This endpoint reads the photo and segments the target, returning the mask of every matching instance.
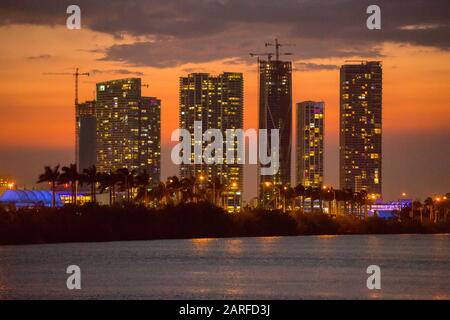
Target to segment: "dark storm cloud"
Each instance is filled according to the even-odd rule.
[[[373,1],[359,0],[330,1],[326,0],[171,0],[99,1],[78,0],[82,13],[82,27],[109,34],[119,39],[126,35],[140,37],[138,42],[130,44],[117,44],[104,51],[104,60],[122,61],[128,64],[161,67],[175,66],[190,62],[197,63],[226,59],[232,63],[238,59],[248,60],[248,53],[252,51],[264,51],[264,43],[276,36],[284,41],[297,43],[296,47],[286,49],[303,59],[352,56],[369,57],[379,57],[379,47],[384,42],[407,43],[434,47],[445,50],[450,49],[450,0],[427,1],[423,0],[379,0],[375,3],[381,7],[382,30],[370,30],[366,28],[366,9]],[[2,0],[0,4],[0,25],[15,24],[64,25],[67,16],[65,10],[71,2],[48,0],[35,1],[27,0],[16,1]]]

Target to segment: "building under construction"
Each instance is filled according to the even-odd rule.
[[[250,54],[253,56],[258,56],[259,80],[259,129],[268,129],[268,149],[266,154],[270,154],[271,147],[270,134],[271,129],[279,129],[279,157],[280,167],[278,172],[272,176],[268,175],[264,177],[258,169],[259,195],[262,207],[275,206],[277,194],[279,194],[279,189],[291,183],[291,156],[292,134],[292,65],[291,61],[280,61],[280,55],[291,55],[288,53],[281,54],[279,51],[282,45],[276,39],[274,44],[266,44],[266,46],[275,46],[275,54]],[[260,56],[266,56],[262,60]]]

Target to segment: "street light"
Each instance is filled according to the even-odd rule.
[[[233,190],[234,188],[233,193],[233,207],[235,213],[237,211],[236,198],[237,193],[236,189],[238,185],[237,182],[233,182],[232,185]]]

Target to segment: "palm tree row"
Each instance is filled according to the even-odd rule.
[[[117,192],[125,193],[126,202],[136,202],[157,207],[193,202],[208,201],[219,207],[225,207],[224,196],[231,191],[236,191],[237,183],[227,184],[216,178],[209,182],[204,176],[180,179],[176,176],[168,177],[165,183],[161,182],[155,186],[151,183],[151,176],[144,170],[138,172],[124,168],[108,172],[98,172],[96,167],[92,166],[81,173],[77,171],[76,165],[72,164],[66,167],[57,166],[53,167],[46,166],[43,173],[39,177],[38,183],[47,182],[51,186],[52,194],[52,207],[56,205],[55,196],[57,185],[64,185],[71,188],[71,202],[76,204],[76,195],[79,186],[90,185],[91,201],[97,202],[97,190],[101,193],[109,192],[109,201],[111,205],[116,203]],[[300,184],[294,187],[286,186],[275,186],[276,190],[272,193],[273,198],[267,206],[286,211],[316,212],[323,213],[323,203],[328,202],[328,213],[335,215],[353,215],[361,218],[367,216],[368,205],[375,199],[369,197],[366,191],[354,192],[350,189],[334,189],[330,187],[307,187]],[[422,203],[414,201],[411,208],[401,208],[413,217],[419,215],[421,220],[425,214],[430,221],[435,222],[444,217],[450,216],[450,193],[440,198],[428,198]],[[315,210],[314,202],[319,204],[319,209]],[[305,205],[308,199],[309,206]]]
[[[359,192],[354,192],[350,189],[342,189],[342,190],[325,187],[321,188],[315,187],[306,187],[299,183],[296,187],[284,186],[278,186],[273,200],[276,208],[282,208],[283,211],[290,210],[295,210],[298,206],[303,213],[307,210],[306,202],[309,198],[309,212],[315,212],[314,203],[318,201],[319,207],[319,212],[323,213],[323,203],[327,201],[329,212],[330,213],[334,203],[335,210],[334,214],[341,214],[341,207],[343,210],[342,214],[353,214],[358,216],[362,216],[366,215],[367,207],[369,201],[367,192],[363,190]]]
[[[97,201],[97,190],[101,193],[109,192],[109,202],[111,205],[116,203],[117,192],[121,191],[125,193],[126,202],[139,202],[146,205],[153,204],[158,207],[169,204],[176,205],[182,203],[205,201],[209,201],[217,206],[223,206],[223,194],[230,188],[217,179],[210,181],[206,181],[202,175],[196,178],[186,178],[180,179],[175,176],[169,177],[165,183],[160,182],[157,186],[151,185],[151,178],[147,171],[143,170],[139,172],[125,168],[120,168],[115,171],[105,172],[98,172],[96,166],[92,166],[79,173],[75,164],[60,168],[59,164],[54,167],[46,166],[43,173],[39,176],[38,183],[48,182],[51,186],[52,194],[52,208],[56,203],[55,199],[56,187],[59,185],[64,185],[71,188],[71,203],[76,204],[77,200],[76,198],[78,187],[85,185],[90,186],[91,199],[92,203]]]
[[[126,191],[126,200],[130,203],[136,189],[148,189],[150,182],[150,175],[144,170],[138,173],[134,170],[129,171],[127,168],[121,168],[113,172],[98,172],[95,165],[83,170],[83,172],[78,172],[76,164],[70,164],[69,166],[65,166],[60,169],[60,164],[54,167],[46,166],[43,173],[39,177],[37,183],[47,182],[51,185],[52,195],[52,207],[54,207],[56,202],[55,200],[56,186],[61,185],[70,186],[71,194],[71,202],[76,204],[77,187],[85,185],[90,185],[91,201],[96,202],[97,190],[101,192],[109,191],[110,197],[110,204],[115,203],[116,195],[116,191]]]

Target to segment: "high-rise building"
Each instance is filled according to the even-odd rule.
[[[76,163],[77,167],[80,172],[96,164],[96,132],[95,101],[86,101],[86,102],[78,104],[76,108]]]
[[[342,66],[340,70],[340,188],[351,189],[356,192],[364,190],[368,193],[381,197],[382,191],[382,66],[380,61],[363,61],[358,64],[347,64]]]
[[[140,103],[140,120],[139,131],[140,143],[139,150],[140,154],[139,159],[139,166],[146,169],[150,176],[151,180],[151,185],[155,186],[160,182],[161,168],[161,101],[154,97],[142,97]]]
[[[279,191],[277,189],[290,183],[291,179],[291,158],[292,130],[292,65],[290,61],[270,60],[259,60],[259,129],[268,129],[269,141],[267,154],[270,154],[270,129],[279,129],[279,160],[280,164],[278,173],[272,176],[268,175],[264,176],[258,172],[259,190],[259,197],[263,206],[275,205],[274,200]]]
[[[216,76],[205,73],[192,73],[185,77],[180,77],[180,128],[187,129],[191,134],[191,142],[193,147],[196,142],[194,136],[194,121],[201,121],[202,127],[202,133],[209,129],[218,129],[222,132],[225,153],[227,142],[226,129],[243,129],[243,73],[226,72]],[[202,176],[211,182],[218,179],[230,189],[230,202],[233,197],[233,206],[236,207],[236,194],[238,206],[240,206],[243,183],[243,164],[229,163],[224,155],[224,164],[194,164],[194,153],[191,152],[191,164],[180,164],[180,177],[185,178],[193,178]],[[227,141],[234,151],[237,159],[237,140]],[[208,144],[204,140],[202,150]]]
[[[297,143],[296,161],[297,169],[297,183],[301,183],[305,187],[321,188],[323,186],[324,170],[324,102],[305,101],[296,104],[297,121],[296,125],[297,135],[296,139]]]
[[[97,83],[97,100],[96,107],[97,131],[97,167],[99,171],[107,172],[123,168],[140,171],[145,169],[155,180],[151,181],[154,185],[159,182],[160,166],[160,100],[150,97],[141,97],[141,78],[128,78]]]

